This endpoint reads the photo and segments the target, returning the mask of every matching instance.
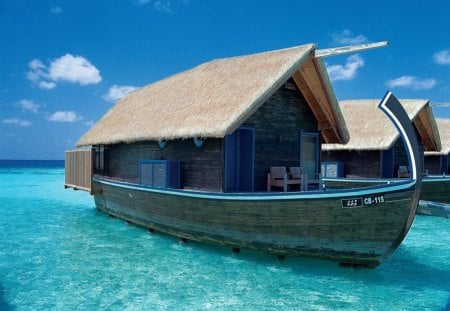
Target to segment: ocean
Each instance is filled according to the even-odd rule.
[[[87,192],[64,189],[64,161],[0,161],[0,310],[97,310],[101,309],[116,310],[446,310],[450,292],[450,219],[418,215],[407,237],[395,253],[376,269],[340,267],[333,261],[288,256],[280,262],[273,254],[244,250],[236,255],[228,248],[192,242],[182,243],[177,239],[161,233],[150,233],[144,229],[98,211]]]

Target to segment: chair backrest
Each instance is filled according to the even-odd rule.
[[[408,173],[408,169],[407,166],[399,166],[399,172],[404,173]]]
[[[286,167],[270,167],[270,173],[272,174],[272,178],[276,179],[280,178],[283,179],[286,173]]]
[[[302,174],[303,174],[303,170],[302,167],[289,167],[289,171],[291,175],[292,178],[295,179],[300,179]]]

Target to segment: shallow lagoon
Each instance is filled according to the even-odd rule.
[[[230,249],[191,242],[184,244],[177,239],[161,234],[151,234],[146,230],[97,211],[92,198],[85,192],[64,189],[64,171],[62,162],[2,162],[0,166],[0,310],[43,309],[147,309],[172,310],[195,309],[252,310],[256,309],[275,310],[303,309],[308,310],[442,310],[450,293],[450,219],[417,215],[410,233],[400,247],[389,259],[376,269],[340,268],[335,262],[290,256],[279,262],[273,254],[243,250],[238,254],[233,254]]]

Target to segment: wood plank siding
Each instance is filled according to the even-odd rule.
[[[293,80],[289,80],[266,101],[244,124],[255,129],[254,191],[264,191],[266,187],[267,173],[270,166],[299,166],[299,131],[318,132],[318,124],[311,110]],[[187,189],[193,189],[215,191],[224,191],[224,139],[216,138],[206,138],[204,144],[201,148],[195,146],[193,139],[177,140],[168,141],[166,147],[161,149],[156,141],[152,141],[129,144],[119,144],[109,145],[109,177],[135,183],[139,181],[138,170],[139,160],[159,159],[164,160],[179,160],[181,169],[181,187]]]
[[[429,174],[442,174],[441,169],[441,156],[439,155],[430,155],[432,156],[428,156],[424,157],[424,168],[427,169]]]
[[[168,141],[165,148],[161,149],[156,141],[152,141],[130,144],[118,144],[109,146],[109,176],[115,179],[123,180],[128,182],[139,183],[139,160],[176,160],[180,161],[181,187],[187,189],[211,190],[218,191],[222,191],[222,139],[207,139],[201,148],[195,146],[193,139]]]
[[[244,124],[255,127],[255,191],[265,191],[267,188],[267,174],[271,166],[299,166],[300,131],[311,132],[318,132],[318,124],[313,113],[293,81],[289,80],[262,105]]]
[[[65,188],[73,188],[76,190],[84,190],[88,191],[92,193],[93,160],[93,151],[90,149],[82,149],[78,150],[66,151],[65,156]]]
[[[344,163],[344,177],[358,177],[375,178],[379,178],[381,173],[380,170],[381,165],[381,161],[380,151],[356,151],[341,150],[337,151],[326,151],[322,152],[322,161],[329,162],[340,162]]]

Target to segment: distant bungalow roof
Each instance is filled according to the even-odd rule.
[[[386,150],[392,147],[399,137],[398,131],[383,112],[378,107],[380,100],[374,99],[368,100],[352,100],[340,101],[339,105],[343,114],[350,136],[350,140],[345,144],[323,144],[321,149],[326,150]],[[424,99],[401,99],[399,100],[417,129],[421,142],[424,146],[425,151],[437,151],[441,149],[441,144],[439,134],[433,113],[428,100]]]
[[[148,85],[132,92],[119,101],[78,141],[77,146],[97,145],[119,143],[129,143],[147,140],[165,140],[198,137],[217,137],[222,138],[231,133],[241,125],[285,82],[292,77],[308,103],[318,121],[324,142],[347,142],[348,133],[322,60],[314,56],[315,45],[309,44],[291,48],[243,56],[214,60]]]
[[[425,152],[425,156],[430,155],[448,155],[450,152],[450,119],[448,119],[436,118],[436,121],[437,127],[439,131],[442,148],[440,152],[435,151]]]

